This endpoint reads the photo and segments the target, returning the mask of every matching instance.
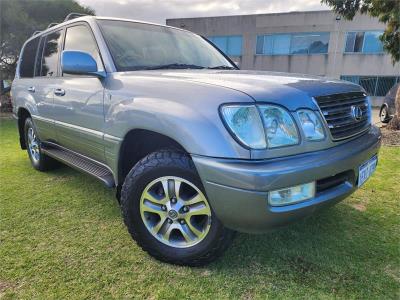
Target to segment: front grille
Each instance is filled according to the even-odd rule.
[[[354,172],[352,171],[346,171],[333,176],[318,180],[316,184],[316,190],[317,194],[338,186],[346,182],[354,183]]]
[[[348,93],[336,94],[324,96],[314,97],[327,123],[334,141],[335,140],[345,139],[358,134],[370,127],[370,113],[368,107],[368,101],[366,95],[361,92],[350,92]],[[362,112],[361,118],[357,121],[352,114],[352,107],[356,108],[360,108]]]

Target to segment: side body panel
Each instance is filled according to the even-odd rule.
[[[176,141],[189,153],[215,157],[233,157],[245,159],[250,159],[250,152],[242,147],[231,137],[221,121],[219,114],[219,106],[221,102],[237,101],[242,102],[254,102],[249,96],[237,91],[212,85],[189,82],[177,79],[166,79],[161,76],[145,76],[141,74],[136,75],[120,73],[113,73],[108,76],[105,82],[106,88],[104,101],[105,115],[105,124],[104,133],[106,162],[114,172],[114,174],[118,174],[118,158],[122,141],[129,131],[136,129],[142,129],[152,131],[169,137]]]
[[[103,127],[104,125],[103,100],[104,89],[101,81],[95,77],[60,77],[56,83],[56,89],[62,89],[65,93],[63,96],[55,94],[53,111],[57,135],[57,140],[60,145],[104,163]]]

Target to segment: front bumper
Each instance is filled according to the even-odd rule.
[[[325,150],[280,158],[254,161],[212,158],[192,155],[192,157],[198,172],[201,178],[211,205],[218,218],[229,228],[244,232],[264,232],[272,228],[284,225],[294,220],[310,214],[322,207],[335,204],[352,194],[357,189],[358,171],[359,166],[378,153],[381,142],[381,135],[379,129],[373,126],[367,133],[346,143]],[[339,174],[346,174],[345,179],[330,187],[317,192],[316,197],[306,201],[290,205],[275,207],[268,205],[268,191],[279,189],[315,181],[325,182]]]

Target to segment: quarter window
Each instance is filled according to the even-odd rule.
[[[367,53],[365,54],[372,53],[383,53],[383,47],[382,43],[379,38],[383,31],[369,31],[367,32],[348,32],[346,36],[345,52],[348,53]]]
[[[235,56],[239,56],[242,55],[242,36],[211,36],[207,38],[214,44],[223,52],[227,55]]]
[[[36,55],[37,50],[39,42],[39,38],[35,38],[27,43],[25,46],[21,57],[19,73],[20,77],[33,77],[34,75],[34,71]]]
[[[257,37],[256,54],[267,55],[277,55],[312,54],[323,54],[328,52],[330,33],[321,32],[316,32],[314,33],[296,33],[282,34],[262,35]]]
[[[67,28],[65,41],[64,46],[64,50],[71,50],[82,51],[90,54],[95,60],[100,71],[103,67],[97,45],[90,30],[87,26],[81,25],[77,25],[79,26],[75,26]]]
[[[46,36],[45,45],[43,51],[42,61],[41,68],[41,76],[45,76],[52,77],[57,76],[59,47],[61,39],[61,31],[57,31],[50,34]]]

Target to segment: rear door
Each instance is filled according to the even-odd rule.
[[[43,36],[40,41],[36,59],[35,76],[30,88],[31,88],[31,93],[35,95],[37,111],[37,115],[33,116],[35,124],[38,128],[41,140],[55,141],[57,140],[55,128],[54,113],[54,93],[55,85],[60,74],[58,61],[59,61],[60,50],[63,34],[63,29],[54,31]]]
[[[54,93],[54,109],[58,142],[63,146],[101,162],[104,162],[104,155],[103,132],[104,122],[103,99],[104,89],[102,81],[95,76],[63,74],[57,81]],[[91,54],[96,61],[100,71],[104,70],[103,64],[98,47],[90,27],[85,22],[79,22],[66,27],[65,37],[63,50],[72,50],[83,51]]]

